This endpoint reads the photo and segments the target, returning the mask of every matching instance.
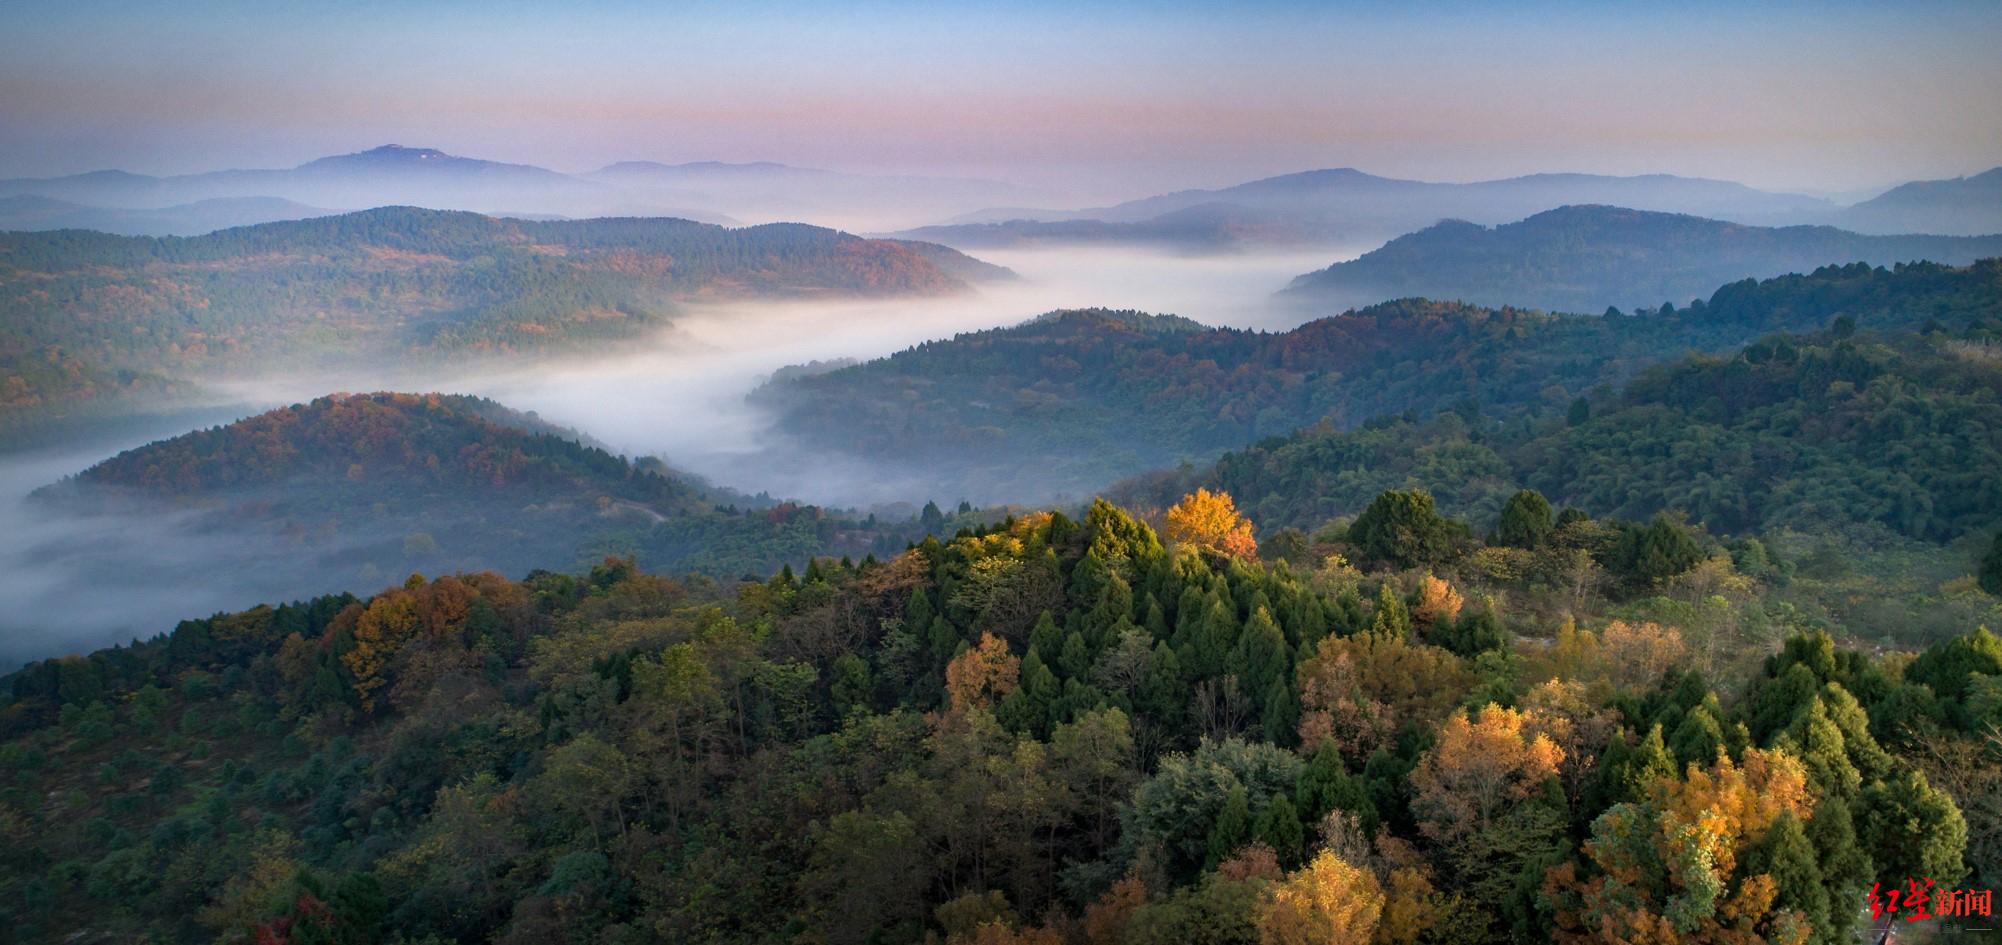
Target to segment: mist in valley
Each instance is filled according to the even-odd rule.
[[[1194,257],[1115,249],[982,251],[978,258],[1012,268],[1021,278],[952,297],[691,304],[662,332],[645,342],[558,360],[462,369],[332,368],[203,381],[201,411],[133,420],[93,436],[0,454],[0,607],[0,671],[25,661],[163,634],[179,619],[324,593],[367,593],[403,579],[395,560],[328,567],[324,561],[384,556],[368,549],[394,548],[405,532],[437,533],[449,546],[449,522],[412,522],[395,534],[346,533],[308,557],[266,530],[206,528],[198,513],[136,514],[76,510],[30,494],[128,448],[332,393],[385,390],[474,394],[567,428],[623,456],[657,456],[674,468],[735,491],[907,519],[929,499],[948,507],[966,499],[981,505],[1082,500],[1083,496],[984,493],[887,457],[831,456],[787,443],[745,396],[781,368],[819,361],[872,359],[933,339],[1020,323],[1050,310],[1099,306],[1179,314],[1207,324],[1277,331],[1293,327],[1303,316],[1271,299],[1293,276],[1354,256],[1369,246],[1315,251]],[[575,565],[552,548],[545,566]]]

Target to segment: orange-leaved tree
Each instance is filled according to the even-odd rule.
[[[946,668],[946,687],[952,709],[957,713],[976,707],[989,707],[1016,688],[1020,674],[1020,659],[1009,652],[1007,642],[991,633],[983,633],[980,643],[953,658]]]
[[[1255,556],[1257,549],[1252,523],[1239,514],[1229,493],[1221,491],[1214,493],[1201,488],[1186,496],[1166,513],[1166,529],[1171,540],[1227,557],[1248,558]]]

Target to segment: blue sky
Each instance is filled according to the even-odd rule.
[[[1332,165],[1431,179],[1474,179],[1545,170],[1688,173],[1808,190],[1839,190],[1978,171],[2002,162],[2002,3],[1790,4],[1444,3],[525,3],[136,2],[13,0],[0,6],[0,175],[55,174],[112,166],[162,174],[231,166],[282,166],[391,141],[581,171],[615,160],[772,160],[853,170],[964,174],[1120,196]]]

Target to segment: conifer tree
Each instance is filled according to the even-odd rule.
[[[1227,859],[1252,838],[1252,823],[1246,791],[1242,786],[1234,786],[1230,791],[1208,834],[1206,868],[1212,868]]]

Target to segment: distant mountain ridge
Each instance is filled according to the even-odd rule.
[[[499,214],[577,217],[628,216],[672,216],[708,222],[731,222],[737,219],[826,223],[858,229],[878,229],[894,218],[909,223],[1024,195],[1018,188],[1000,182],[926,177],[858,175],[765,162],[695,162],[675,165],[648,161],[622,161],[585,174],[568,174],[537,166],[464,157],[433,148],[389,144],[350,154],[327,156],[285,169],[238,169],[159,177],[111,170],[56,177],[0,180],[0,196],[45,197],[105,210],[155,210],[223,198],[283,199],[312,206],[357,209],[398,204]]]
[[[1544,174],[1462,184],[1389,178],[1346,167],[1281,175],[1222,188],[1179,191],[1108,206],[1074,211],[998,211],[975,214],[904,234],[969,247],[1086,242],[1170,243],[1198,251],[1261,245],[1305,245],[1379,242],[1449,218],[1500,224],[1564,204],[1611,204],[1639,209],[1711,215],[1751,222],[1792,221],[1831,214],[1835,206],[1817,198],[1760,191],[1734,182],[1660,175],[1623,177],[1574,173]]]
[[[1923,231],[1957,235],[1969,235],[2002,232],[2002,166],[1972,176],[1945,180],[1917,181],[1904,184],[1845,210],[1838,219],[1838,224],[1863,232],[1874,233]]]
[[[1286,174],[1221,188],[1178,191],[1102,207],[1073,210],[998,209],[975,212],[900,234],[960,246],[984,248],[1095,243],[1166,244],[1200,252],[1269,245],[1345,245],[1377,243],[1450,219],[1495,226],[1565,205],[1607,205],[1645,211],[1687,214],[1751,225],[1836,225],[1871,234],[1931,233],[1962,235],[2002,232],[2002,169],[1956,181],[1910,183],[1850,209],[1817,197],[1762,191],[1736,182],[1661,174],[1618,176],[1577,173],[1549,173],[1467,183],[1443,183],[1385,177],[1346,167]]]
[[[236,197],[214,198],[158,209],[116,209],[87,206],[53,198],[28,195],[0,197],[0,231],[40,231],[66,229],[82,229],[129,236],[192,236],[234,227],[331,215],[341,212],[270,197]]]
[[[2002,235],[1979,237],[1861,235],[1825,226],[1758,227],[1696,217],[1603,206],[1566,206],[1492,228],[1464,221],[1447,221],[1395,239],[1361,257],[1295,278],[1282,297],[1328,311],[1410,296],[1459,300],[1482,305],[1525,305],[1549,310],[1594,313],[1613,307],[1654,306],[1666,301],[1680,306],[1726,282],[1810,271],[1824,265],[1860,262],[1879,265],[1926,260],[1955,266],[2002,254]]]

